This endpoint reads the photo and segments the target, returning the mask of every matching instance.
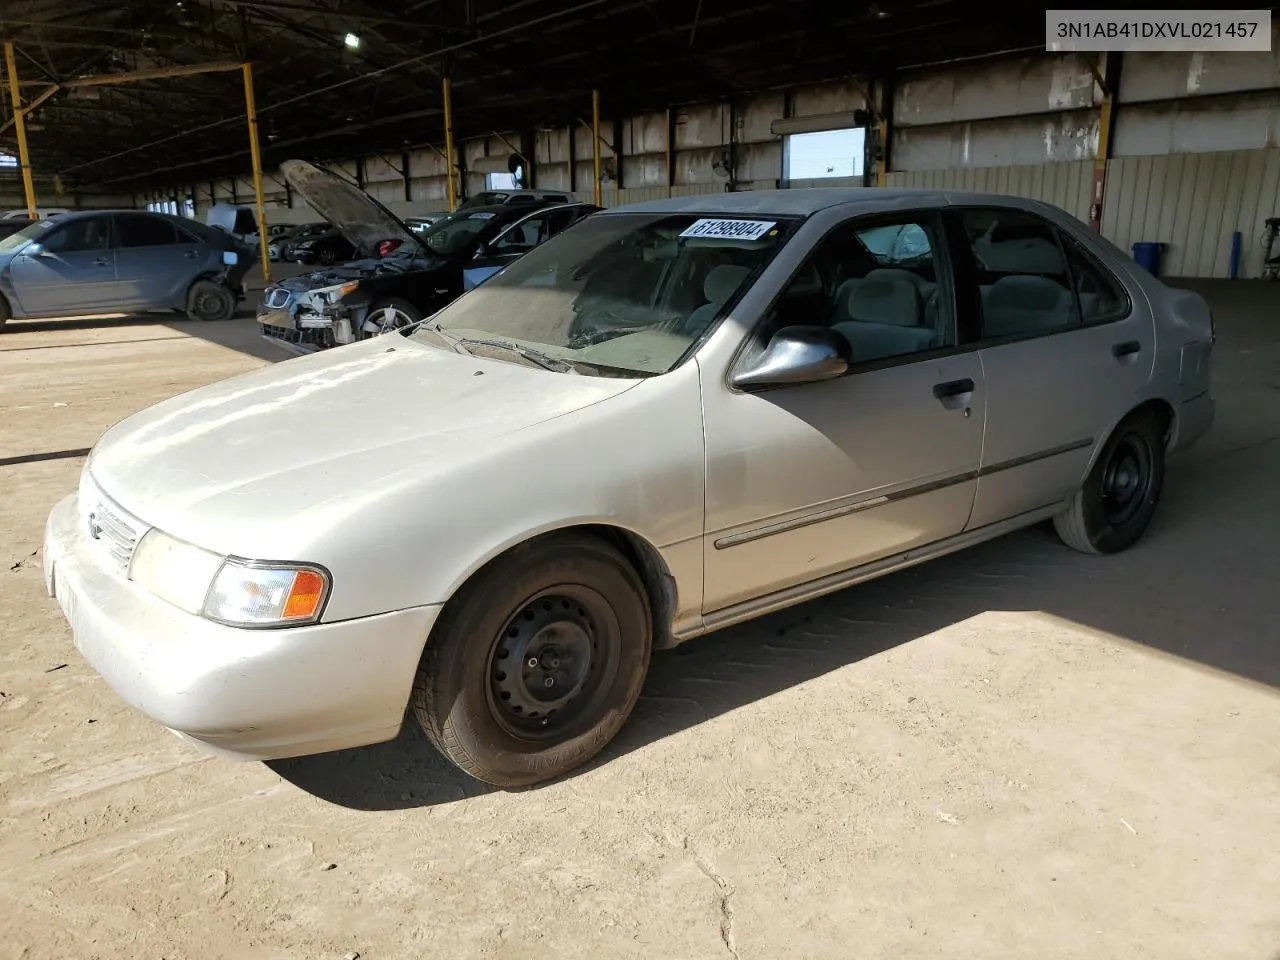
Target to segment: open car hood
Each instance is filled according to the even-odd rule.
[[[282,163],[280,169],[290,187],[361,252],[372,253],[381,241],[395,239],[402,241],[402,249],[420,250],[415,234],[396,216],[363,191],[334,174],[301,160],[287,160]]]

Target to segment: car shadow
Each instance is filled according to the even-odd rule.
[[[1040,612],[1265,684],[1280,686],[1280,659],[1274,653],[1272,617],[1263,615],[1280,563],[1258,564],[1255,557],[1266,552],[1264,530],[1280,530],[1280,508],[1242,451],[1235,469],[1225,469],[1233,455],[1177,465],[1169,471],[1164,505],[1144,540],[1123,555],[1087,557],[1062,546],[1047,523],[658,653],[633,716],[612,744],[589,767],[607,763],[658,740],[991,610]],[[282,777],[321,799],[350,808],[372,810],[427,806],[477,795],[491,789],[468,778],[437,755],[409,719],[399,738],[389,744],[270,764]],[[1239,546],[1251,534],[1258,548]],[[1216,571],[1211,584],[1204,571]]]

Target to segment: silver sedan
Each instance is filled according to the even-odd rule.
[[[474,777],[503,787],[539,782],[579,766],[613,739],[638,698],[653,651],[1051,518],[1067,546],[1098,555],[1127,549],[1146,531],[1161,495],[1166,461],[1210,429],[1209,361],[1215,338],[1209,306],[1196,294],[1168,288],[1078,221],[1042,203],[996,196],[884,190],[794,190],[691,197],[607,210],[570,227],[428,319],[403,330],[212,385],[138,413],[107,432],[88,459],[79,490],[56,507],[47,524],[44,571],[85,656],[124,699],[196,744],[234,758],[283,758],[393,738],[410,712],[439,750]]]

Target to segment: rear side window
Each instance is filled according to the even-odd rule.
[[[972,255],[982,304],[982,332],[984,338],[1026,337],[1061,332],[1079,326],[1080,318],[1070,270],[1055,228],[1047,222],[1019,211],[1002,209],[965,210],[960,214]]]
[[[1065,252],[1078,302],[1082,322],[1086,325],[1107,323],[1121,319],[1128,315],[1131,309],[1129,297],[1118,281],[1077,243],[1069,237],[1062,236],[1062,245]]]
[[[173,225],[167,221],[157,218],[134,215],[117,217],[117,245],[122,248],[170,245],[179,242],[177,231]]]

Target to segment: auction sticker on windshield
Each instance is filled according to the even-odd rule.
[[[684,230],[679,237],[719,238],[741,240],[758,240],[777,224],[773,221],[717,219],[700,219]]]

